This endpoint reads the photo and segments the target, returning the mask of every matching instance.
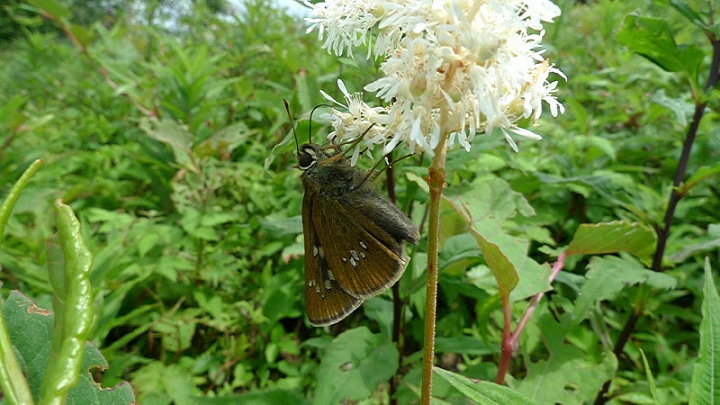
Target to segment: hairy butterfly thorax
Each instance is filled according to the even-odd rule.
[[[310,143],[301,146],[298,151],[299,167],[304,171],[302,178],[305,193],[302,212],[305,247],[305,290],[307,315],[311,323],[319,326],[333,324],[344,318],[361,304],[363,300],[383,292],[399,280],[408,264],[409,259],[404,251],[404,242],[417,243],[419,238],[418,229],[395,205],[375,192],[367,181],[367,175],[350,165],[342,152]]]

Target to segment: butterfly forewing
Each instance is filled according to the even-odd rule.
[[[303,201],[303,227],[305,246],[305,300],[306,312],[310,323],[316,326],[330,325],[344,318],[361,304],[363,300],[347,293],[338,283],[325,258],[325,250],[318,239],[318,235],[312,220],[314,200],[312,192],[306,192]]]
[[[358,213],[356,209],[337,200],[317,196],[314,200],[312,210],[312,221],[319,240],[326,252],[333,252],[324,256],[334,277],[342,289],[352,296],[363,299],[379,294],[394,284],[402,275],[408,260],[402,249],[401,244],[381,228],[364,216]]]

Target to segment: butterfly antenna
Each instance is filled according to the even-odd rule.
[[[311,111],[309,118],[310,122],[309,123],[309,142],[312,143],[311,141],[312,129],[312,117],[316,109],[320,107],[324,107],[333,108],[333,106],[328,104],[319,104],[314,107]]]
[[[284,105],[290,121],[292,130],[294,137],[296,145],[296,150],[299,156],[300,153],[299,150],[299,145],[297,136],[295,128],[295,123],[290,110],[289,104],[287,100],[283,98]]]

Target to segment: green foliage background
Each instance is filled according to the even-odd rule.
[[[222,13],[220,6],[196,2],[170,25],[158,17],[112,6],[113,14],[76,6],[67,17],[82,48],[73,44],[57,23],[40,16],[33,3],[9,2],[0,16],[0,191],[3,196],[26,167],[38,157],[46,162],[23,194],[8,225],[0,254],[2,295],[17,288],[47,309],[52,298],[46,267],[45,238],[53,232],[51,202],[59,197],[72,206],[82,223],[86,244],[95,257],[91,276],[98,310],[92,339],[110,364],[101,380],[106,387],[128,379],[140,404],[230,403],[243,400],[334,403],[342,397],[367,403],[388,402],[386,381],[396,370],[397,348],[389,342],[393,308],[389,294],[369,300],[343,323],[328,329],[312,328],[304,318],[302,281],[301,188],[282,98],[289,98],[298,116],[322,101],[320,88],[334,95],[338,77],[356,91],[376,73],[376,66],[336,58],[321,50],[314,34],[307,36],[301,20],[261,0],[248,0],[234,18]],[[620,46],[615,36],[625,17],[634,10],[670,19],[679,43],[701,45],[703,40],[665,2],[645,0],[616,2],[605,0],[584,5],[562,0],[563,16],[545,33],[550,57],[570,79],[558,87],[567,114],[539,123],[543,141],[522,143],[520,153],[511,152],[500,136],[477,136],[471,153],[451,151],[448,163],[450,193],[493,191],[489,205],[516,191],[517,207],[507,212],[504,231],[524,242],[532,259],[539,263],[552,262],[582,224],[626,219],[656,227],[662,220],[684,133],[693,108],[688,84]],[[554,286],[555,292],[541,304],[521,340],[508,385],[541,403],[589,403],[605,380],[615,376],[613,390],[615,403],[652,403],[640,347],[654,375],[661,404],[684,403],[689,396],[693,360],[697,356],[705,255],[717,269],[720,221],[717,179],[696,185],[678,206],[666,256],[667,280],[622,275],[634,268],[644,272],[649,263],[624,254],[606,257],[572,256]],[[494,380],[503,324],[496,286],[471,233],[447,219],[441,261],[437,352],[440,366],[473,378]],[[421,242],[400,285],[407,304],[399,401],[410,404],[417,397],[422,329],[424,246]],[[408,159],[396,167],[398,204],[420,224],[426,195],[416,180],[426,172],[427,158]],[[687,173],[719,164],[720,130],[715,99],[701,126]],[[654,287],[624,359],[608,355],[643,283]],[[464,403],[460,392],[438,378],[434,394],[452,403]],[[355,375],[341,372],[343,364],[356,359],[378,359],[359,364]],[[607,274],[617,274],[617,287],[602,284]],[[514,305],[516,320],[528,304],[519,300]],[[568,313],[575,315],[576,327],[561,322]],[[306,116],[297,129],[303,138],[308,129]],[[316,141],[328,130],[314,125]],[[592,281],[600,291],[584,291]]]

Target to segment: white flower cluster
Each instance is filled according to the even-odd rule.
[[[340,140],[356,139],[373,124],[372,128],[363,138],[363,143],[370,149],[376,145],[384,145],[383,154],[391,151],[401,142],[406,142],[412,152],[420,150],[431,152],[438,144],[442,130],[450,134],[450,147],[456,142],[467,150],[474,135],[479,132],[490,133],[496,128],[500,128],[513,150],[518,148],[509,133],[540,140],[539,135],[515,125],[518,120],[529,117],[533,122],[542,114],[542,101],[546,102],[553,117],[565,109],[553,96],[558,82],[548,82],[549,73],[563,75],[542,57],[541,40],[543,36],[542,24],[560,15],[560,9],[548,0],[327,0],[315,5],[308,3],[314,16],[306,20],[311,24],[307,32],[317,30],[324,47],[339,55],[353,56],[353,47],[368,45],[368,57],[382,57],[381,70],[384,76],[366,85],[363,90],[374,93],[388,104],[384,107],[371,107],[364,103],[360,93],[349,93],[341,81],[337,82],[345,98],[345,104],[339,103],[323,92],[325,97],[343,108],[333,110],[330,119],[334,129],[330,136]],[[355,149],[352,161],[356,162],[359,149]]]

